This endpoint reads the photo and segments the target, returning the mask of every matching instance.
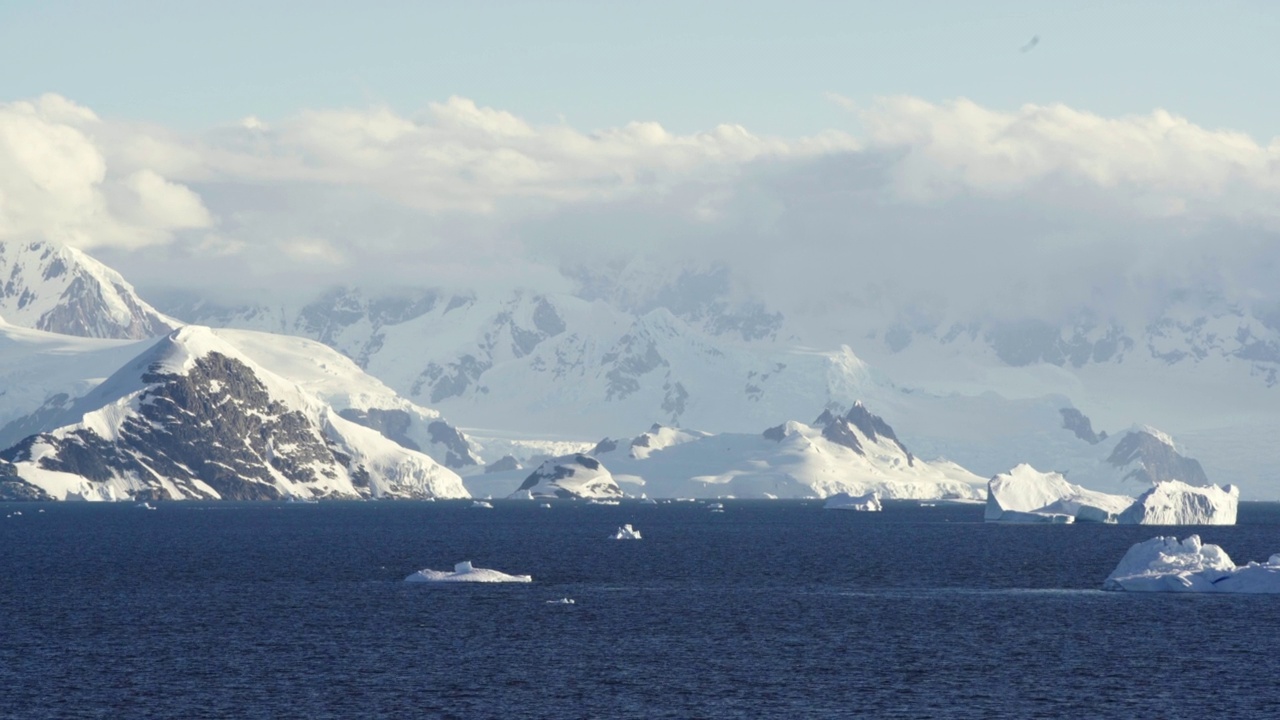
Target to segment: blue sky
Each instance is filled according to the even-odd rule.
[[[147,121],[193,132],[251,115],[274,120],[308,108],[388,106],[405,115],[456,94],[518,114],[536,124],[564,120],[584,130],[655,119],[676,132],[703,130],[722,122],[741,123],[757,133],[793,136],[849,123],[848,116],[825,96],[833,92],[862,103],[876,96],[904,94],[935,101],[964,96],[995,110],[1053,101],[1112,117],[1164,107],[1207,127],[1242,129],[1265,143],[1280,129],[1280,99],[1270,92],[1280,60],[1280,5],[1266,2],[901,2],[576,2],[250,2],[184,3],[144,0],[33,2],[6,0],[0,8],[0,98],[11,101],[54,91],[106,117]],[[1035,34],[1042,40],[1032,52],[1017,50]]]

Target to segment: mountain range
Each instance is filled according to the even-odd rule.
[[[423,457],[476,482],[502,461],[526,467],[556,455],[593,450],[602,436],[626,436],[637,427],[695,428],[704,445],[734,442],[731,436],[762,438],[764,428],[782,428],[783,440],[820,447],[831,421],[869,407],[889,419],[914,462],[946,462],[964,470],[965,477],[987,477],[1026,461],[1042,469],[1069,473],[1072,481],[1120,487],[1193,472],[1171,436],[1134,422],[1172,423],[1194,437],[1198,476],[1240,483],[1246,492],[1275,493],[1262,476],[1275,462],[1252,438],[1277,417],[1257,398],[1233,416],[1229,398],[1269,393],[1265,357],[1232,351],[1147,360],[1132,337],[1110,355],[1097,348],[1045,358],[1043,352],[1008,358],[1007,341],[980,328],[940,337],[916,330],[892,336],[862,330],[851,334],[879,360],[870,365],[848,345],[811,346],[800,342],[783,316],[757,303],[705,298],[653,304],[620,302],[600,287],[572,294],[519,291],[503,294],[418,289],[390,293],[338,287],[300,305],[227,307],[199,301],[152,307],[118,274],[77,251],[38,241],[0,245],[6,281],[0,338],[0,447],[17,470],[87,447],[75,439],[92,398],[105,399],[104,380],[129,365],[129,401],[168,394],[174,380],[140,367],[138,358],[156,352],[157,342],[184,345],[202,337],[257,378],[269,375],[309,397],[309,452],[319,453],[320,442],[346,458],[373,451],[354,447],[343,428],[370,429],[421,464]],[[326,466],[328,480],[263,477],[243,492],[335,496],[457,494],[457,488],[384,478],[365,487],[356,483],[371,468],[339,459]],[[1214,403],[1142,402],[1181,377],[1192,399],[1213,396]],[[109,470],[115,492],[142,492],[122,479],[137,471],[118,463]],[[1094,406],[1112,422],[1128,410],[1122,432],[1093,431]],[[1212,370],[1224,368],[1221,398],[1208,392]],[[183,496],[200,496],[194,471],[178,489]],[[598,454],[616,475],[627,477],[629,457],[621,463]],[[1099,387],[1125,389],[1098,402]],[[299,396],[281,397],[282,407],[293,408]]]

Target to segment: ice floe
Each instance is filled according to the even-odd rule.
[[[1243,566],[1237,566],[1220,546],[1202,543],[1198,535],[1191,535],[1181,542],[1175,537],[1158,537],[1132,546],[1103,584],[1103,590],[1147,592],[1267,593],[1280,593],[1280,554],[1273,554],[1266,563],[1250,562]]]
[[[482,509],[493,509],[493,505],[487,501],[479,500],[475,500],[470,506],[471,508]]]
[[[528,575],[511,575],[495,570],[474,567],[470,561],[463,561],[456,564],[453,572],[426,569],[420,570],[406,577],[405,582],[446,582],[527,583],[532,582],[532,577]]]
[[[571,605],[575,604],[575,600],[571,598],[566,597],[558,599],[544,601],[550,605]]]

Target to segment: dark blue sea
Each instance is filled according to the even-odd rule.
[[[926,718],[1260,718],[1280,715],[1280,596],[1201,596],[1104,593],[1097,589],[1130,545],[1158,534],[1199,534],[1241,562],[1280,553],[1280,505],[1245,503],[1235,527],[995,526],[981,523],[982,507],[889,503],[882,514],[823,511],[818,503],[726,501],[724,514],[694,504],[601,506],[576,503],[495,502],[494,510],[470,509],[468,503],[162,504],[153,513],[127,504],[0,504],[0,718],[808,718],[841,717]],[[406,584],[402,578],[420,568],[448,569],[465,558],[481,567],[534,576],[532,585]],[[625,521],[643,531],[641,542],[605,539]],[[546,604],[566,596],[574,605]]]

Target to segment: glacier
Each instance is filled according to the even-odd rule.
[[[1104,582],[1103,589],[1114,591],[1149,592],[1246,593],[1280,593],[1280,554],[1274,554],[1264,563],[1250,562],[1243,566],[1237,566],[1219,545],[1203,544],[1198,535],[1191,535],[1181,542],[1175,537],[1156,537],[1132,546]]]
[[[1091,490],[1068,482],[1061,474],[1041,472],[1027,464],[1021,464],[1006,473],[997,474],[989,482],[984,519],[988,522],[1019,523],[1072,523],[1076,521],[1127,524],[1196,525],[1230,525],[1236,522],[1239,492],[1234,486],[1194,486],[1178,481],[1158,482],[1136,498]]]
[[[474,567],[471,561],[463,561],[456,564],[452,572],[423,569],[409,575],[405,578],[405,582],[469,582],[492,583],[532,583],[532,575],[511,575],[496,570]]]

